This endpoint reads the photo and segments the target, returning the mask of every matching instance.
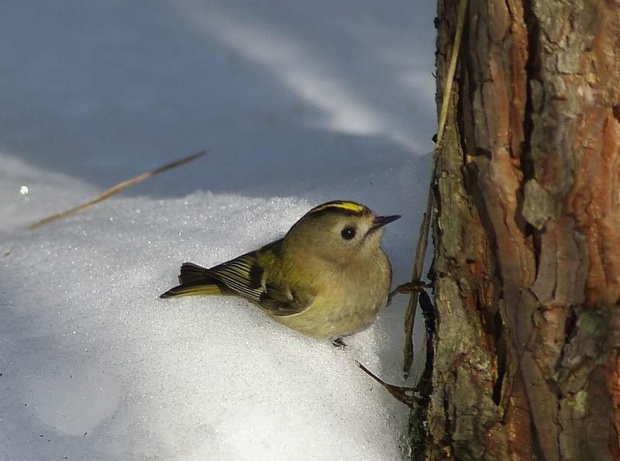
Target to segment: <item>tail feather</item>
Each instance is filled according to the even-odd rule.
[[[183,285],[184,284],[189,284],[200,281],[204,283],[208,281],[214,281],[208,274],[208,269],[195,264],[190,262],[187,262],[182,264],[179,277],[179,283]]]
[[[179,276],[179,285],[160,295],[161,298],[166,298],[182,296],[201,295],[215,295],[226,294],[226,287],[220,282],[212,278],[208,273],[208,269],[192,263],[184,263],[181,267],[181,272]]]
[[[195,282],[190,284],[182,284],[175,287],[160,295],[160,298],[165,298],[196,295],[219,295],[224,293],[218,284],[205,284],[201,282]]]

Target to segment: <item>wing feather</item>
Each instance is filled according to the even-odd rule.
[[[259,302],[261,296],[264,292],[263,287],[254,283],[250,276],[252,268],[256,261],[256,253],[249,253],[234,260],[224,263],[209,270],[209,275],[219,280],[233,290],[255,302]]]
[[[300,312],[307,308],[311,301],[307,299],[303,300],[297,298],[287,286],[276,284],[267,281],[260,261],[277,255],[280,249],[283,240],[279,240],[262,248],[216,266],[208,270],[208,275],[222,283],[232,290],[256,303],[274,315],[289,315]]]

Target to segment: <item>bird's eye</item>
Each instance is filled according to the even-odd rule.
[[[341,235],[343,239],[348,240],[350,240],[354,238],[356,234],[356,230],[355,227],[350,226],[346,226],[341,232]]]

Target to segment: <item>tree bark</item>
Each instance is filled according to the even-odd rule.
[[[436,292],[436,333],[426,456],[430,459],[486,459],[597,460],[620,459],[620,91],[620,0],[482,0],[469,3],[442,153],[438,158],[435,181],[436,213],[434,236],[436,254],[432,271]],[[457,1],[438,1],[437,101],[441,101],[456,25]]]

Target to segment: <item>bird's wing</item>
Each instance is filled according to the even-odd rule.
[[[276,257],[281,248],[282,240],[278,240],[262,248],[216,266],[208,270],[208,275],[222,283],[232,290],[256,303],[274,315],[289,315],[301,312],[311,303],[311,299],[301,299],[295,296],[287,286],[272,283],[266,280],[265,272],[261,263],[265,258]]]

